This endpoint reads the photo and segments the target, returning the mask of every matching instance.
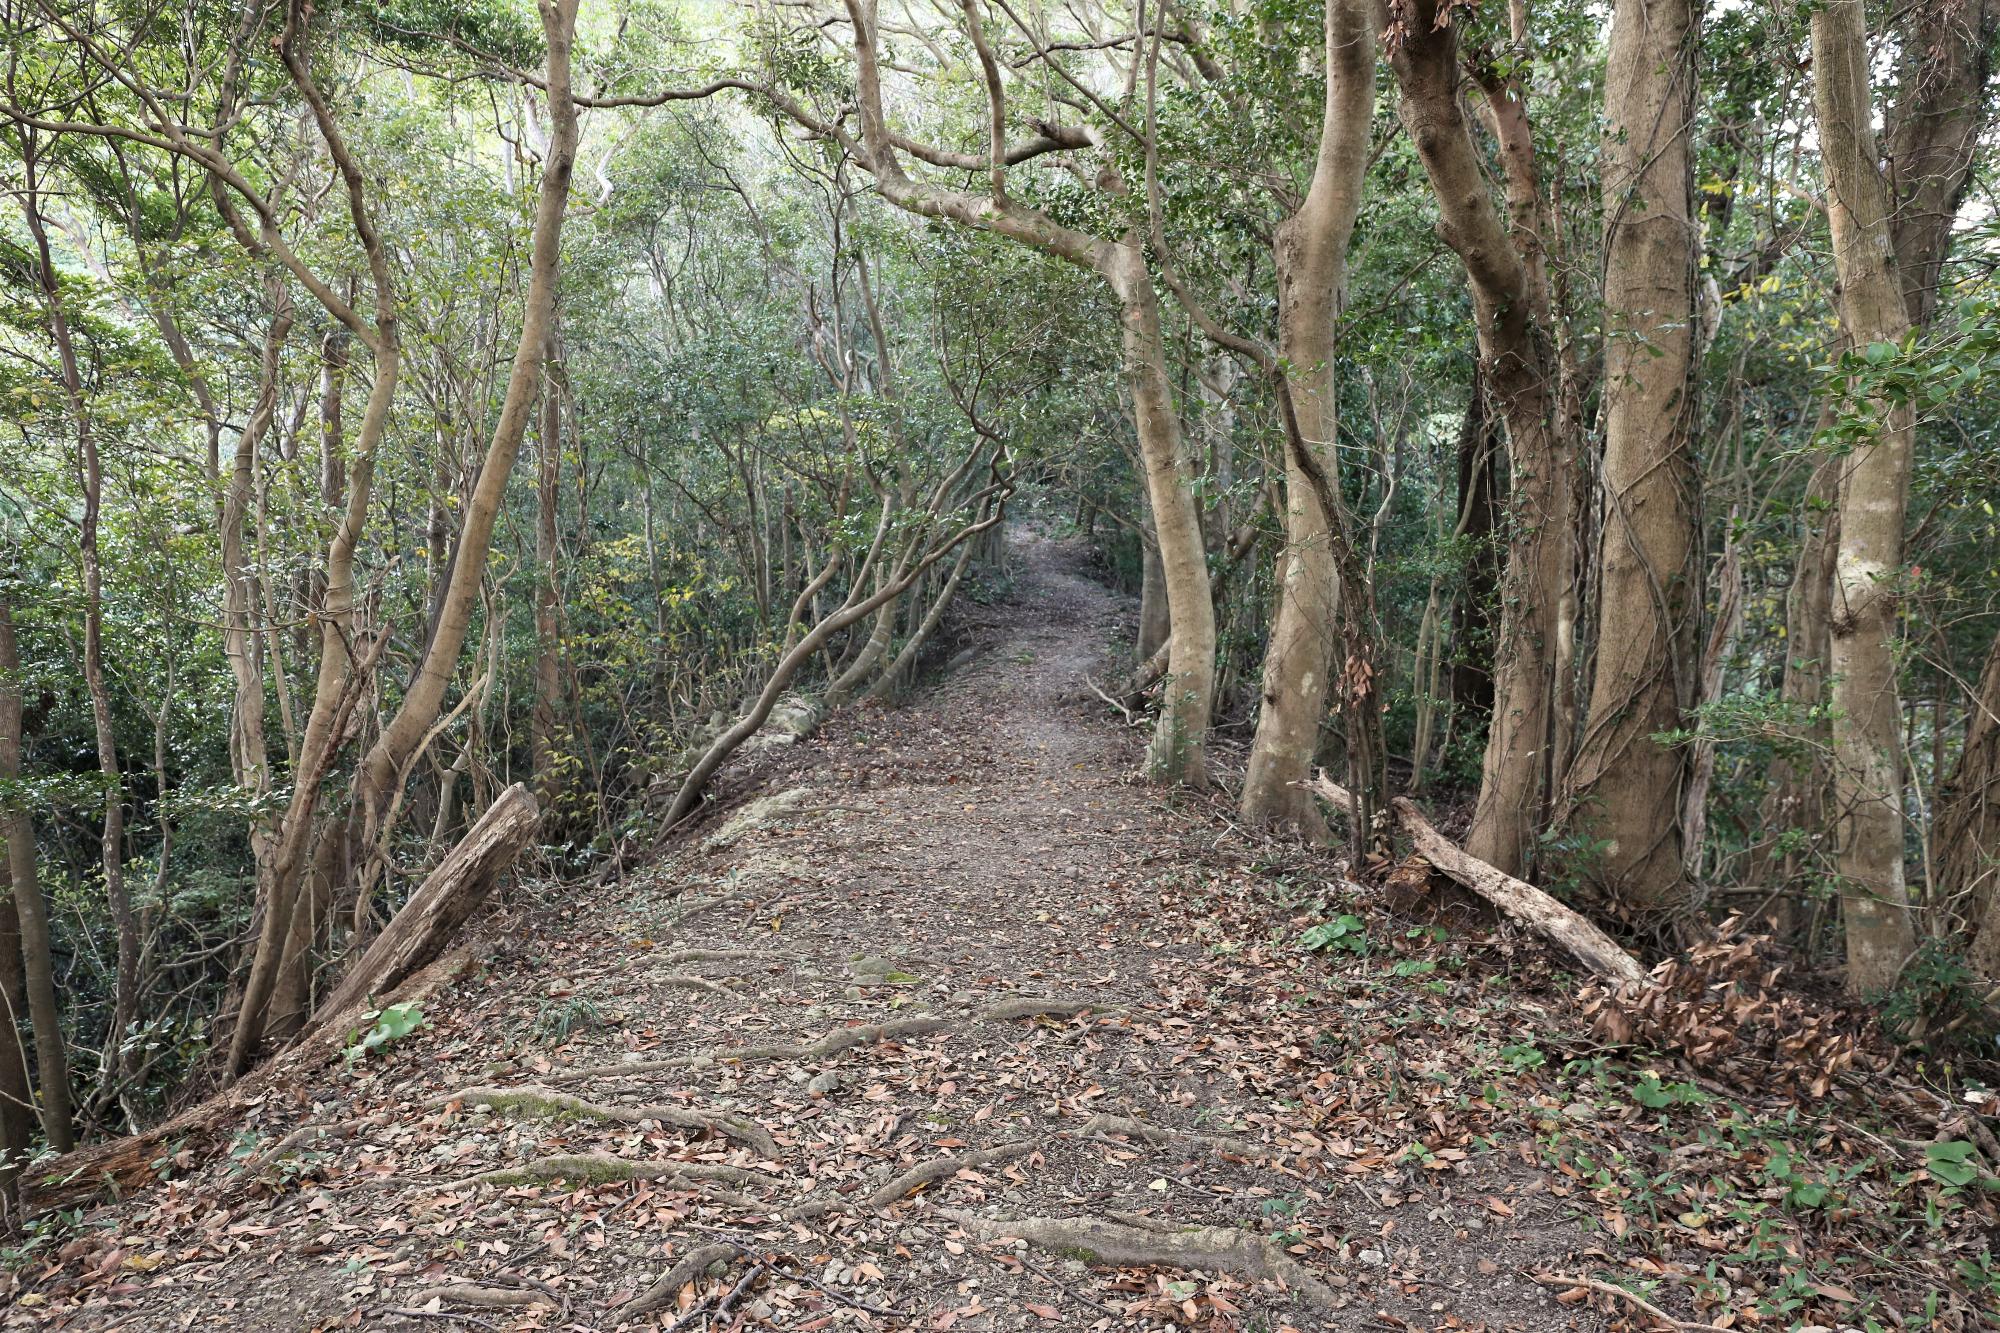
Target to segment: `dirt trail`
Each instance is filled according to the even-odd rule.
[[[861,709],[783,756],[757,803],[715,817],[662,865],[589,895],[516,904],[484,969],[431,1003],[421,1032],[259,1114],[237,1157],[121,1205],[43,1274],[6,1323],[66,1328],[615,1328],[956,1329],[1209,1327],[1219,1329],[1596,1328],[1600,1315],[1553,1299],[1525,1276],[1582,1244],[1560,1192],[1518,1152],[1471,1151],[1477,1118],[1435,1089],[1454,1019],[1436,992],[1328,985],[1326,965],[1293,944],[1327,882],[1309,862],[1273,867],[1222,823],[1129,782],[1138,746],[1083,689],[1127,613],[1061,546],[1030,539],[1016,549],[1017,589],[981,630],[979,657],[901,710]],[[1354,1045],[1342,1034],[1406,1009],[1405,1040]],[[289,1133],[283,1156],[256,1156]]]

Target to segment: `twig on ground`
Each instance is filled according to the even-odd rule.
[[[1553,1287],[1580,1288],[1624,1300],[1646,1315],[1677,1330],[1692,1330],[1696,1333],[1731,1333],[1717,1325],[1677,1319],[1638,1295],[1613,1283],[1585,1277],[1534,1272],[1523,1269],[1523,1274],[1540,1285]]]

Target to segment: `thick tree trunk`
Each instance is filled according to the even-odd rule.
[[[1558,370],[1549,332],[1546,287],[1510,236],[1488,192],[1485,174],[1460,103],[1457,28],[1438,24],[1437,0],[1411,0],[1392,62],[1401,90],[1400,113],[1439,201],[1439,233],[1462,259],[1472,288],[1484,375],[1507,430],[1510,466],[1509,546],[1502,592],[1501,624],[1495,645],[1495,699],[1483,765],[1479,800],[1466,842],[1468,853],[1508,874],[1524,871],[1546,812],[1555,742],[1556,666],[1560,651],[1562,605],[1571,578],[1571,465],[1555,417]],[[1510,176],[1532,171],[1523,110],[1517,107],[1502,128]]]
[[[1879,398],[1868,406],[1876,416],[1872,433],[1844,461],[1840,490],[1841,520],[1831,624],[1834,784],[1841,831],[1840,876],[1847,941],[1847,988],[1859,996],[1892,987],[1916,944],[1904,878],[1903,780],[1895,628],[1914,424],[1909,406]],[[1862,0],[1828,0],[1811,15],[1815,99],[1843,330],[1855,349],[1900,344],[1910,326],[1892,245],[1888,193],[1879,171],[1868,68],[1868,42]]]
[[[1996,26],[2000,26],[2000,0],[1939,0],[1896,7],[1902,23],[1898,98],[1886,119],[1886,156],[1891,209],[1890,229],[1906,314],[1913,326],[1928,327],[1938,300],[1939,276],[1971,175],[1979,135],[1990,115],[1991,95],[1988,89]]]
[[[1580,868],[1614,903],[1642,912],[1672,912],[1689,899],[1681,837],[1681,797],[1688,775],[1688,754],[1652,738],[1678,728],[1694,702],[1693,641],[1701,604],[1695,523],[1697,481],[1691,450],[1695,413],[1694,279],[1697,250],[1691,154],[1697,18],[1693,0],[1618,0],[1613,16],[1606,79],[1603,197],[1605,213],[1603,531],[1596,569],[1597,643],[1585,725],[1569,777],[1570,817],[1601,840],[1603,851]]]
[[[11,600],[0,585],[0,840],[4,840],[26,1000],[25,1017],[33,1024],[43,1132],[56,1152],[65,1152],[74,1146],[69,1066],[57,998],[48,905],[41,889],[33,821],[26,804],[5,791],[20,779],[22,768],[22,697],[20,663]]]
[[[1321,137],[1312,183],[1298,212],[1281,225],[1276,242],[1280,309],[1279,352],[1291,380],[1290,395],[1303,449],[1337,495],[1336,325],[1342,301],[1348,248],[1357,215],[1368,154],[1373,106],[1375,57],[1371,6],[1361,0],[1328,0],[1324,19],[1326,78]],[[1305,782],[1315,755],[1335,660],[1339,585],[1332,527],[1342,516],[1326,512],[1301,459],[1287,451],[1285,491],[1287,545],[1275,619],[1264,662],[1261,707],[1239,806],[1246,822],[1292,829],[1317,842],[1326,838],[1327,827]]]

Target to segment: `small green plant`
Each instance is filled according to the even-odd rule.
[[[349,1068],[376,1052],[409,1036],[423,1026],[426,1016],[418,1003],[411,1001],[390,1005],[382,1009],[369,1011],[362,1016],[362,1023],[370,1025],[364,1029],[359,1026],[350,1032],[344,1058]]]
[[[1498,1054],[1515,1072],[1519,1073],[1542,1068],[1547,1064],[1547,1057],[1538,1047],[1531,1043],[1515,1043],[1502,1048]]]
[[[1350,914],[1343,914],[1329,921],[1310,927],[1301,934],[1300,943],[1307,950],[1317,952],[1347,952],[1362,956],[1368,949],[1365,923],[1360,917]]]
[[[578,1031],[595,1029],[604,1026],[605,1018],[602,1009],[587,997],[572,996],[559,1004],[546,1002],[540,1007],[533,1025],[533,1035],[538,1039],[559,1044]]]
[[[1926,1144],[1926,1168],[1931,1177],[1950,1190],[1958,1190],[1979,1180],[1980,1172],[1972,1160],[1974,1144],[1961,1140],[1950,1140]]]

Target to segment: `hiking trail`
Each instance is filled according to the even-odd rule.
[[[1439,983],[1346,981],[1296,944],[1301,927],[1326,918],[1331,863],[1245,838],[1212,810],[1133,783],[1140,744],[1088,691],[1129,614],[1068,545],[1017,536],[1013,593],[976,616],[977,657],[899,709],[853,709],[778,757],[752,800],[713,815],[658,862],[605,886],[527,889],[472,928],[488,942],[481,967],[426,1003],[422,1028],[376,1055],[265,1099],[233,1154],[117,1205],[6,1318],[7,1327],[306,1329],[687,1329],[1600,1328],[1605,1317],[1534,1282],[1585,1244],[1564,1184],[1515,1147],[1475,1150],[1482,1123],[1450,1078],[1458,1043],[1480,1008]]]

